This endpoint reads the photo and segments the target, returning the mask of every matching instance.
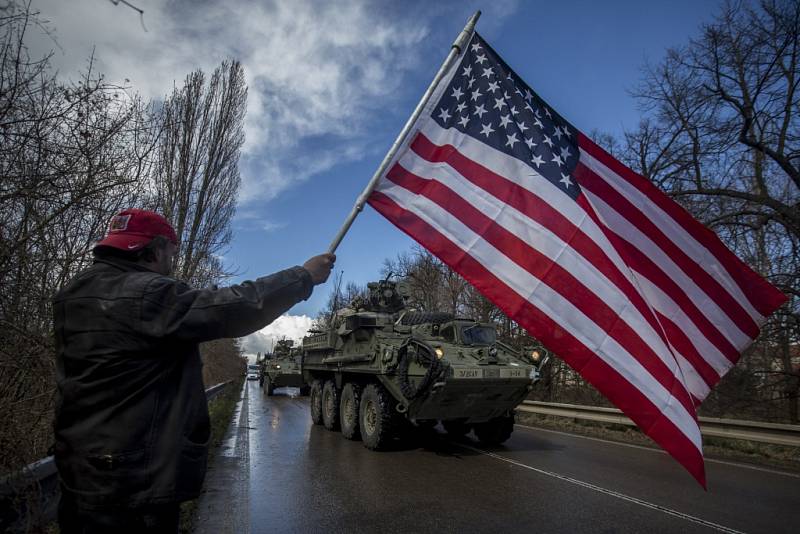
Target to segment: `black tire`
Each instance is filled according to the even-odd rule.
[[[358,384],[348,383],[342,388],[340,403],[340,419],[341,433],[346,439],[355,440],[360,439],[359,420],[359,406],[361,394],[361,389]]]
[[[333,380],[329,380],[325,382],[322,391],[322,412],[323,424],[327,430],[335,431],[339,429],[339,410],[340,390],[337,389]]]
[[[322,410],[322,392],[323,388],[321,380],[314,380],[310,387],[310,392],[309,397],[311,417],[313,424],[318,425],[323,425]]]
[[[364,389],[361,396],[359,411],[359,426],[364,446],[371,450],[378,450],[385,449],[396,436],[399,422],[399,416],[393,408],[394,400],[381,384],[368,384]]]
[[[308,385],[304,385],[299,388],[299,395],[302,396],[308,396],[310,393],[310,386]]]
[[[275,387],[270,377],[268,375],[265,379],[265,391],[267,396],[272,396],[274,393]]]
[[[452,314],[443,312],[409,312],[404,315],[401,320],[401,325],[414,325],[426,323],[441,323],[449,321],[455,317]]]
[[[464,421],[460,419],[455,419],[451,420],[443,420],[442,424],[446,432],[450,435],[454,437],[461,437],[467,434],[470,430],[471,426]]]
[[[474,432],[480,442],[485,445],[498,445],[503,443],[509,439],[514,429],[514,415],[510,416],[504,416],[495,418],[483,423],[476,423],[474,426]]]

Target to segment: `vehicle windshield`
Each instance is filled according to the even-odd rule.
[[[462,328],[461,335],[463,343],[470,345],[491,345],[495,343],[496,339],[496,333],[494,328],[475,324],[473,325]]]
[[[248,369],[252,371],[258,371],[260,366],[251,364],[252,365],[248,365]]]

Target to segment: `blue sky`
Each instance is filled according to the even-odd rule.
[[[519,4],[510,14],[494,20],[491,6],[485,9],[477,29],[519,75],[568,120],[585,132],[597,129],[616,134],[636,126],[641,115],[628,91],[640,80],[641,68],[646,60],[657,62],[669,47],[684,44],[713,13],[717,2],[706,1],[642,2],[585,2],[528,2]],[[267,233],[238,220],[234,243],[227,257],[243,271],[243,278],[279,269],[319,251],[325,250],[424,90],[473,8],[453,6],[449,13],[431,18],[430,36],[418,45],[419,64],[405,75],[396,106],[376,112],[367,125],[373,138],[360,159],[344,162],[314,176],[259,207],[277,227]],[[344,279],[363,283],[376,278],[384,260],[410,248],[413,242],[368,206],[359,216],[337,251],[336,269],[344,272]],[[323,303],[331,284],[326,285],[309,300],[296,306],[291,313],[313,315]]]
[[[30,41],[33,54],[54,49],[53,61],[63,76],[75,77],[94,48],[97,65],[110,81],[129,79],[131,87],[145,97],[159,99],[193,69],[212,70],[223,58],[234,57],[243,62],[249,87],[247,137],[241,161],[243,183],[231,247],[223,254],[227,265],[238,272],[234,282],[274,272],[324,251],[432,78],[469,16],[477,9],[484,11],[477,30],[519,75],[567,120],[586,133],[596,129],[617,135],[636,126],[641,115],[628,91],[638,84],[645,61],[659,62],[669,47],[685,45],[720,8],[718,0],[619,1],[428,1],[218,0],[137,0],[131,2],[144,10],[145,32],[136,12],[106,0],[33,0],[33,4],[50,22],[58,48],[49,35]],[[412,241],[367,206],[338,249],[336,270],[344,272],[344,279],[362,284],[377,277],[384,260],[410,249]],[[287,332],[293,338],[307,321],[288,318],[245,343],[247,350],[264,350],[264,343]],[[315,316],[333,285],[328,283],[290,311],[291,316]]]

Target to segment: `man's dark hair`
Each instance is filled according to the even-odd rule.
[[[143,262],[155,261],[156,257],[156,251],[165,248],[170,241],[167,237],[159,235],[154,237],[149,243],[140,249],[133,251],[123,250],[107,246],[98,246],[93,249],[94,258],[101,259],[107,258],[111,259],[116,258],[138,263]]]

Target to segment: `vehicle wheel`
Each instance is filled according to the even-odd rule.
[[[514,426],[514,416],[504,416],[495,418],[483,423],[478,423],[474,425],[474,432],[480,442],[486,445],[498,445],[508,440],[513,432]]]
[[[273,396],[275,387],[270,377],[268,375],[265,379],[265,388],[266,394],[269,396]]]
[[[322,394],[322,413],[323,423],[326,429],[334,431],[339,429],[339,405],[340,391],[336,388],[333,380],[329,380],[324,383]]]
[[[364,389],[361,396],[359,412],[359,426],[364,445],[370,450],[379,450],[386,447],[395,436],[400,417],[393,408],[393,399],[383,386],[376,384],[369,384]]]
[[[452,420],[443,420],[442,424],[446,432],[450,435],[454,437],[460,437],[465,435],[471,430],[471,425],[467,424],[464,420],[458,419],[454,419]]]
[[[310,407],[311,417],[313,424],[318,425],[323,424],[322,409],[322,392],[323,388],[321,380],[314,380],[310,387]]]
[[[342,390],[340,404],[340,421],[342,434],[346,439],[355,440],[360,439],[359,422],[360,385],[352,383],[347,383]]]
[[[302,396],[308,396],[310,392],[310,386],[306,385],[304,385],[299,388],[299,395]]]

